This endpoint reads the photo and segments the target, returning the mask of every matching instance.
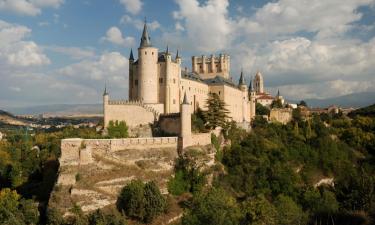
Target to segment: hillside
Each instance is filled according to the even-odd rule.
[[[29,122],[18,118],[10,113],[2,110],[0,110],[0,123],[10,125],[20,126],[24,126],[29,124]]]
[[[375,115],[375,104],[372,104],[372,105],[362,108],[358,109],[354,111],[349,114],[351,116],[359,115],[363,116],[367,116],[374,117]]]
[[[309,106],[314,107],[327,107],[331,105],[337,105],[341,107],[352,107],[356,108],[360,107],[364,107],[374,103],[375,99],[375,92],[362,92],[360,93],[355,93],[332,98],[320,99],[305,99],[305,100]]]
[[[41,114],[46,114],[62,116],[73,115],[77,115],[77,114],[81,115],[90,114],[90,115],[95,114],[101,114],[102,112],[102,105],[100,104],[54,104],[52,105],[41,105],[24,107],[20,107],[8,108],[7,110],[17,115],[28,114],[34,115]]]

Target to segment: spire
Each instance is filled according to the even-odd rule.
[[[241,73],[239,81],[239,85],[244,85],[245,83],[244,77],[243,74],[243,70],[241,67]]]
[[[249,85],[249,90],[250,92],[253,91],[253,77],[251,77]]]
[[[166,54],[169,54],[169,46],[167,44],[166,50]]]
[[[177,48],[176,59],[181,57],[179,57],[179,52]]]
[[[151,44],[150,38],[148,34],[147,27],[147,23],[146,19],[145,19],[143,31],[141,39],[140,48],[145,47],[149,47],[153,46]]]
[[[134,58],[132,48],[131,48],[129,60],[135,61],[134,60]]]
[[[189,101],[188,103],[186,92],[185,92],[182,104],[189,104]]]
[[[280,93],[279,88],[277,92],[277,97],[280,97]]]
[[[108,95],[107,88],[107,82],[105,82],[105,86],[103,96],[104,96]]]

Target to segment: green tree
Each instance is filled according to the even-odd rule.
[[[266,107],[259,103],[256,103],[256,115],[269,115],[270,111],[268,107]]]
[[[248,225],[276,225],[277,223],[277,211],[274,205],[267,200],[264,196],[261,195],[254,198],[249,199],[242,203],[242,213],[244,214],[244,218],[241,224]]]
[[[128,128],[125,122],[123,121],[114,121],[116,122],[110,121],[107,128],[108,132],[108,136],[111,138],[127,138],[128,136]]]
[[[225,104],[216,93],[210,93],[206,105],[207,103],[207,111],[204,112],[204,117],[207,122],[205,126],[209,129],[214,129],[217,127],[224,127],[228,118],[228,113],[230,112],[226,109],[226,105]]]
[[[209,190],[205,190],[196,194],[193,199],[191,209],[187,211],[184,215],[182,219],[182,225],[238,225],[240,221],[241,217],[240,211],[235,199],[229,195],[225,190],[218,188],[213,188]]]
[[[153,181],[144,184],[141,180],[133,180],[130,184],[126,185],[121,191],[116,204],[119,211],[124,211],[126,215],[134,219],[149,223],[157,216],[166,210],[166,201],[160,192],[160,191]]]
[[[279,195],[276,200],[275,203],[278,213],[278,224],[283,225],[291,225],[302,224],[306,224],[307,220],[307,216],[306,215],[302,210],[290,197],[283,195]]]
[[[144,187],[145,207],[146,214],[145,215],[144,221],[148,223],[152,221],[155,217],[163,213],[166,209],[166,201],[164,197],[161,194],[159,189],[153,181],[147,183]]]
[[[126,220],[125,219],[121,214],[114,212],[108,213],[106,214],[99,210],[100,209],[97,210],[89,215],[88,218],[88,225],[124,225],[126,224]]]
[[[301,106],[307,107],[307,103],[303,100],[302,100],[296,105]]]
[[[281,99],[275,99],[277,100],[273,100],[271,104],[271,108],[282,108],[283,106],[282,101],[281,103]]]

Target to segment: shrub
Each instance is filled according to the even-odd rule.
[[[127,138],[128,136],[128,127],[124,121],[114,121],[116,122],[110,121],[107,129],[108,131],[108,136],[111,138]]]
[[[121,191],[116,204],[119,211],[124,211],[126,215],[131,218],[136,219],[143,222],[149,223],[157,216],[164,212],[166,207],[166,200],[164,199],[155,183],[152,181],[145,184],[139,180],[133,180],[130,184],[126,185]]]

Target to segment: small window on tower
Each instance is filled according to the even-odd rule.
[[[147,55],[147,51],[145,51],[145,55]]]
[[[159,83],[162,84],[163,82],[163,78],[159,78]]]
[[[152,55],[154,55],[154,52],[152,52]]]
[[[136,87],[138,84],[138,80],[136,78],[135,83]]]
[[[175,77],[173,80],[174,85],[176,82]]]

